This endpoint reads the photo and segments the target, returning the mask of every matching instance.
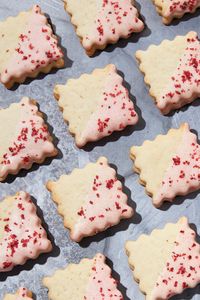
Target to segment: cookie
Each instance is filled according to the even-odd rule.
[[[156,9],[161,17],[162,15],[162,20],[164,24],[168,25],[174,18],[182,18],[185,13],[194,13],[199,6],[200,8],[200,1],[198,0],[178,0],[180,1],[174,0],[152,0],[156,7]]]
[[[22,191],[13,196],[9,196],[4,199],[0,204],[0,272],[6,272],[12,270],[14,266],[19,265],[23,265],[29,259],[35,259],[42,253],[46,253],[51,251],[52,247],[51,243],[48,239],[45,231],[41,224],[41,220],[39,218],[36,213],[36,208],[29,194]]]
[[[127,196],[123,193],[121,182],[117,179],[115,170],[108,165],[108,160],[104,157],[100,157],[96,163],[89,163],[82,169],[74,169],[72,173],[68,175],[62,175],[59,180],[55,182],[51,181],[47,182],[47,188],[52,194],[53,201],[58,204],[58,211],[64,218],[64,226],[70,229],[70,236],[72,240],[79,242],[84,237],[95,235],[96,233],[104,230],[109,227],[119,223],[121,219],[130,218],[133,214],[133,209],[127,205]]]
[[[115,280],[111,277],[111,270],[105,262],[105,257],[101,254],[97,253],[93,259],[89,259],[85,258],[78,264],[70,264],[64,269],[56,271],[53,276],[43,278],[43,284],[49,289],[49,298],[52,300],[61,300],[65,299],[76,300],[102,300],[106,299],[119,300],[123,300],[123,297],[121,293],[117,288],[117,284]]]
[[[172,110],[177,109],[191,102],[200,96],[200,43],[196,32],[190,32],[184,36],[178,36],[172,41],[164,40],[159,46],[152,45],[145,51],[136,51],[136,57],[139,62],[140,70],[144,73],[145,77],[144,79],[146,84],[150,86],[150,94],[154,99],[157,106],[164,115],[169,113]]]
[[[21,287],[15,294],[6,294],[4,298],[2,299],[5,300],[30,300],[34,299],[32,297],[32,292],[28,290],[25,288]]]
[[[87,142],[96,141],[106,136],[108,136],[114,131],[121,131],[128,125],[133,125],[138,122],[138,117],[134,109],[134,106],[129,97],[127,89],[123,85],[123,79],[117,72],[115,65],[108,65],[103,69],[95,69],[92,74],[83,74],[79,79],[71,79],[67,81],[66,85],[55,85],[54,94],[62,111],[65,121],[69,123],[69,131],[75,138],[76,145],[79,147],[83,147]]]
[[[20,169],[30,169],[33,163],[42,163],[46,157],[57,156],[57,151],[52,142],[52,138],[49,133],[47,126],[44,121],[40,112],[38,112],[37,102],[26,97],[25,97],[18,103],[11,104],[8,108],[0,110],[0,181],[4,181],[8,174],[17,174]]]
[[[153,204],[158,208],[164,201],[168,201],[172,202],[177,195],[186,195],[191,192],[200,189],[200,147],[197,141],[197,136],[191,132],[187,123],[183,123],[178,129],[170,129],[166,135],[159,135],[152,141],[147,140],[140,146],[134,146],[131,148],[130,155],[135,164],[134,167],[135,171],[140,174],[140,183],[145,185],[147,194],[149,194],[153,199]]]
[[[155,229],[149,236],[143,234],[135,241],[127,241],[125,246],[130,267],[133,271],[134,278],[139,284],[140,289],[146,296],[146,300],[155,300],[160,299],[164,300],[168,299],[174,295],[182,293],[184,289],[195,287],[200,281],[200,247],[196,240],[196,234],[189,226],[187,218],[181,217],[177,223],[173,224],[169,223],[162,229]]]
[[[58,46],[58,42],[57,38],[53,33],[47,19],[41,11],[41,9],[38,5],[34,5],[32,9],[25,12],[21,12],[17,17],[10,17],[4,21],[0,22],[0,35],[1,39],[0,50],[1,54],[0,63],[0,82],[4,84],[7,88],[11,88],[14,83],[23,83],[27,77],[35,78],[40,72],[49,73],[52,68],[60,68],[64,66],[63,54],[61,50]]]
[[[144,28],[144,24],[139,18],[137,9],[133,5],[134,1],[130,0],[117,1],[107,0],[82,0],[81,2],[78,0],[64,0],[66,10],[71,17],[71,23],[75,26],[77,34],[86,52],[89,56],[93,55],[98,48],[102,50],[109,44],[114,44],[121,38],[127,38],[134,32],[141,32]]]

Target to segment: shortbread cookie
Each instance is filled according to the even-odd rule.
[[[37,163],[42,163],[46,157],[57,156],[57,150],[54,146],[46,124],[45,124],[41,114],[38,110],[36,101],[30,99],[25,97],[18,103],[11,104],[7,109],[1,109],[0,112],[0,181],[4,181],[8,174],[17,174],[20,169],[29,169],[35,161]]]
[[[28,290],[25,288],[21,287],[15,294],[6,294],[4,298],[2,299],[5,300],[30,300],[34,299],[32,297],[32,292]]]
[[[90,163],[82,169],[75,169],[70,175],[62,175],[59,180],[55,182],[51,181],[47,182],[47,187],[52,193],[53,200],[58,204],[58,211],[64,218],[64,226],[70,229],[70,237],[75,241],[80,241],[83,237],[95,235],[96,233],[104,230],[109,227],[119,223],[122,218],[130,218],[133,214],[132,208],[127,205],[127,196],[123,193],[121,181],[117,180],[115,170],[108,165],[108,160],[104,157],[100,157],[96,163]]]
[[[157,106],[163,114],[167,114],[172,110],[177,109],[191,102],[200,96],[200,44],[196,32],[190,32],[184,36],[178,36],[172,41],[164,40],[159,46],[152,45],[145,51],[137,51],[136,56],[140,65],[140,70],[145,74],[145,81],[150,87],[150,94],[155,100]]]
[[[153,204],[158,208],[164,201],[168,201],[172,202],[176,195],[185,195],[193,191],[200,189],[200,147],[197,141],[197,136],[190,131],[188,123],[183,123],[179,129],[170,129],[166,135],[158,135],[155,140],[151,141],[147,140],[140,146],[133,146],[130,153],[131,159],[135,161],[135,171],[140,173],[140,180],[141,184],[145,185],[147,193],[153,198]]]
[[[13,267],[17,265],[23,265],[29,259],[34,259],[38,257],[41,253],[45,253],[50,252],[52,248],[51,243],[48,239],[45,231],[41,224],[41,220],[39,218],[36,213],[36,208],[29,194],[21,191],[14,196],[10,196],[5,198],[0,204],[0,272],[6,272],[12,270]]]
[[[87,142],[96,141],[104,137],[109,135],[114,131],[121,131],[128,125],[133,125],[138,121],[138,117],[134,109],[134,106],[129,97],[127,89],[123,85],[123,80],[121,76],[117,74],[116,66],[112,65],[108,65],[103,69],[95,69],[92,74],[83,74],[79,79],[71,79],[64,85],[56,85],[54,92],[55,97],[58,101],[58,103],[63,112],[64,120],[69,123],[69,130],[71,134],[75,136],[75,142],[78,147],[83,147]]]
[[[162,17],[163,23],[167,25],[168,24],[175,18],[180,18],[186,13],[194,13],[199,6],[200,8],[200,1],[198,0],[152,0],[155,5],[158,12]]]
[[[20,83],[24,82],[27,77],[36,77],[40,72],[47,73],[53,68],[59,68],[64,66],[63,54],[58,45],[57,37],[53,33],[51,28],[46,18],[37,4],[32,9],[26,12],[22,12],[16,17],[10,17],[6,20],[0,23],[0,38],[1,36],[0,51],[1,55],[0,60],[0,80],[7,88],[11,88],[15,82]]]
[[[126,244],[126,251],[129,258],[129,264],[133,272],[134,278],[139,284],[140,289],[146,296],[146,300],[164,300],[168,299],[174,295],[182,293],[184,289],[195,287],[200,281],[200,245],[195,241],[196,234],[190,227],[187,218],[183,217],[175,224],[168,224],[161,230],[155,229],[149,236],[145,235],[141,235],[136,241],[128,241]]]
[[[130,0],[117,1],[107,0],[82,0],[81,2],[78,0],[64,0],[65,4],[65,8],[70,15],[72,24],[76,27],[76,32],[79,37],[84,48],[86,52],[89,56],[93,55],[97,49],[103,49],[109,44],[114,44],[121,38],[127,38],[134,32],[141,32],[144,28],[144,24],[139,18],[137,9],[133,5],[134,1]]]
[[[43,284],[49,289],[49,298],[52,300],[61,300],[65,299],[76,300],[110,300],[108,299],[117,300],[123,300],[123,297],[121,293],[117,288],[116,281],[112,278],[111,274],[111,270],[105,262],[105,257],[101,254],[97,254],[93,259],[84,259],[78,264],[69,264],[66,268],[61,270],[57,270],[53,276],[43,278]]]

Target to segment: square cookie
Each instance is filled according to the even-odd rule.
[[[122,190],[122,183],[117,179],[115,170],[108,165],[108,160],[104,157],[100,157],[96,163],[89,163],[82,169],[74,169],[72,173],[68,175],[62,175],[57,182],[49,181],[47,185],[48,190],[51,191],[53,200],[58,206],[58,211],[64,218],[64,226],[70,229],[70,236],[72,240],[79,242],[84,237],[95,235],[98,232],[106,230],[109,227],[118,224],[121,219],[130,218],[133,214],[133,209],[127,205],[127,196]]]
[[[28,290],[25,288],[21,287],[15,294],[6,294],[4,298],[2,299],[5,300],[30,300],[34,299],[32,297],[32,292]]]
[[[134,32],[139,32],[143,30],[144,26],[143,22],[139,18],[137,9],[133,5],[134,1],[130,0],[117,1],[107,0],[64,0],[65,6],[66,11],[70,14],[72,24],[76,27],[76,32],[86,52],[89,56],[93,55],[97,49],[103,49],[109,44],[114,44],[121,38],[127,38]]]
[[[195,241],[196,234],[189,226],[187,218],[181,217],[177,223],[173,224],[169,223],[162,229],[156,229],[148,236],[143,234],[135,241],[127,241],[125,246],[130,267],[133,271],[134,278],[139,284],[140,289],[146,296],[146,300],[154,300],[159,299],[166,300],[175,295],[182,293],[184,289],[193,288],[200,282],[200,245]]]
[[[146,84],[150,86],[150,94],[154,99],[157,106],[164,115],[169,113],[172,110],[177,109],[191,102],[200,96],[200,43],[196,32],[190,32],[184,36],[177,36],[173,41],[165,40],[158,46],[152,45],[145,51],[136,51],[136,57],[139,62],[140,69],[145,75],[144,79]]]
[[[45,277],[43,280],[43,285],[47,287],[49,291],[48,295],[51,300],[61,300],[65,299],[76,300],[87,300],[91,299],[98,300],[104,300],[108,299],[117,300],[123,300],[123,297],[121,293],[117,288],[116,280],[113,279],[111,275],[111,270],[105,262],[105,256],[99,253],[94,256],[94,259],[82,259],[79,264],[70,264],[64,269],[58,270],[50,277]]]
[[[156,9],[161,17],[162,15],[162,19],[163,23],[167,25],[168,24],[175,18],[182,18],[185,13],[194,13],[199,6],[200,8],[200,1],[198,0],[152,0],[156,7]]]
[[[6,272],[12,270],[14,266],[19,265],[25,264],[28,259],[35,259],[42,253],[46,253],[52,251],[52,246],[50,241],[48,240],[46,232],[42,226],[39,218],[36,213],[36,208],[29,194],[21,191],[12,196],[7,196],[4,200],[0,202],[0,272]]]
[[[64,120],[69,123],[69,131],[75,138],[76,145],[79,147],[83,147],[87,142],[96,141],[102,138],[110,135],[115,131],[121,131],[127,126],[136,124],[138,120],[137,112],[135,112],[133,103],[129,97],[127,89],[123,85],[123,79],[117,72],[115,65],[108,65],[102,69],[96,69],[90,74],[83,74],[79,79],[71,79],[67,81],[66,85],[55,85],[54,94],[63,113]]]
[[[4,181],[8,174],[17,174],[20,169],[30,169],[33,163],[41,163],[48,157],[57,156],[57,151],[52,142],[52,138],[49,133],[47,126],[43,120],[42,113],[38,112],[37,102],[26,97],[25,97],[18,103],[11,104],[8,108],[0,110],[0,181]]]
[[[140,183],[146,187],[146,192],[153,198],[153,204],[157,207],[161,206],[164,201],[168,201],[172,202],[177,195],[186,195],[191,192],[200,189],[200,147],[197,141],[197,136],[191,132],[187,123],[183,123],[178,129],[170,129],[166,135],[159,135],[152,141],[147,140],[140,146],[134,146],[131,148],[130,155],[131,159],[134,160],[134,170],[140,174]]]
[[[41,9],[38,5],[34,5],[30,11],[22,12],[17,17],[10,17],[4,21],[0,22],[0,38],[1,36],[0,51],[1,55],[0,60],[0,82],[4,84],[7,88],[11,88],[14,83],[23,83],[27,77],[35,78],[40,72],[47,73],[53,68],[60,68],[64,66],[63,54],[61,50],[58,46],[58,41],[56,36],[54,35],[46,17],[41,11]]]

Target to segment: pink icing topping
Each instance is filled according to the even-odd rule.
[[[18,294],[16,298],[16,300],[31,300],[33,299],[28,296],[28,290],[27,289],[22,287],[22,288],[19,289]]]
[[[129,218],[132,216],[133,212],[132,208],[127,205],[127,196],[122,191],[122,186],[120,181],[116,179],[116,174],[115,170],[107,165],[105,159],[101,158],[98,162],[98,166],[96,170],[96,175],[91,183],[91,187],[88,193],[87,200],[86,198],[84,204],[77,213],[78,217],[78,220],[71,235],[72,239],[77,241],[81,240],[84,236],[88,236],[104,230],[109,227],[116,224],[123,218]]]
[[[29,168],[33,162],[41,161],[43,157],[48,155],[51,156],[55,149],[51,141],[49,140],[50,136],[47,127],[44,123],[43,119],[37,114],[38,110],[37,106],[33,104],[29,98],[23,98],[19,104],[20,108],[20,121],[16,129],[16,135],[13,139],[12,143],[7,151],[3,156],[3,159],[0,163],[0,178],[5,178],[10,171],[17,171],[17,169],[25,168]]]
[[[119,131],[123,130],[127,126],[136,124],[138,120],[138,116],[134,109],[133,103],[129,97],[127,89],[122,85],[123,80],[122,77],[117,74],[114,64],[113,67],[109,73],[106,80],[105,85],[104,91],[102,93],[101,99],[96,110],[92,115],[88,122],[87,127],[83,130],[81,138],[82,142],[80,141],[78,144],[79,148],[89,141],[95,141],[109,135],[115,131]]]
[[[14,199],[13,207],[12,211],[8,211],[6,216],[1,216],[0,214],[1,221],[5,222],[4,232],[3,237],[0,241],[0,272],[4,272],[9,271],[16,265],[20,265],[25,263],[28,258],[36,258],[40,253],[47,252],[51,251],[51,242],[47,239],[45,231],[41,225],[41,221],[36,214],[36,207],[32,202],[29,194],[21,191],[16,196]]]
[[[200,94],[200,43],[197,36],[194,38],[187,38],[187,46],[182,57],[180,58],[180,62],[172,77],[171,76],[170,82],[163,94],[158,101],[158,106],[161,110],[165,108],[169,103],[177,105],[181,99],[185,104],[190,102]]]
[[[97,16],[94,22],[94,30],[91,30],[91,33],[86,36],[83,40],[83,44],[84,48],[89,49],[94,44],[99,45],[103,45],[111,41],[115,41],[122,37],[126,38],[133,32],[139,32],[143,30],[144,26],[143,22],[138,18],[138,14],[136,8],[132,6],[131,0],[116,1],[110,0],[101,0],[101,9],[97,12]]]
[[[27,25],[23,32],[20,34],[18,44],[14,50],[14,54],[12,55],[5,68],[0,75],[1,81],[3,83],[7,83],[13,78],[24,76],[38,70],[58,60],[63,57],[63,53],[57,44],[57,39],[52,35],[52,31],[51,27],[47,25],[47,20],[45,16],[41,14],[41,10],[39,6],[35,5],[32,10],[29,18],[27,22]]]
[[[167,11],[165,15],[166,17],[172,15],[176,14],[177,13],[183,13],[195,11],[193,10],[200,5],[200,1],[198,0],[169,0],[169,6]],[[164,2],[165,0],[161,1]]]
[[[197,138],[196,135],[190,132],[188,126],[183,134],[182,141],[176,152],[172,158],[171,163],[166,173],[162,182],[162,186],[154,199],[157,204],[163,200],[161,199],[167,199],[169,200],[174,198],[177,194],[184,195],[192,191],[196,190],[200,188],[200,147],[197,142]]]
[[[182,293],[183,290],[189,287],[191,288],[196,286],[200,281],[200,246],[196,243],[195,238],[195,231],[191,230],[187,223],[185,223],[180,227],[180,231],[174,244],[174,248],[172,252],[169,260],[166,264],[164,269],[160,275],[155,287],[152,293],[151,299],[167,299],[173,296],[173,295]]]
[[[102,254],[97,254],[94,259],[94,264],[91,273],[88,285],[87,286],[86,293],[84,297],[84,300],[112,300],[114,299],[119,300],[123,300],[123,297],[121,293],[117,288],[117,286],[116,282],[111,276],[111,271],[109,267],[105,264],[105,258]]]

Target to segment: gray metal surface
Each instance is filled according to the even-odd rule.
[[[148,27],[140,34],[134,35],[127,40],[122,40],[113,46],[109,46],[105,51],[97,53],[95,57],[89,58],[84,52],[60,0],[37,0],[44,12],[50,16],[56,32],[61,39],[62,46],[66,49],[66,67],[62,70],[54,71],[47,75],[42,75],[34,80],[28,80],[23,84],[9,91],[0,85],[0,107],[7,107],[10,103],[19,101],[21,97],[26,95],[38,100],[41,110],[46,114],[48,124],[52,127],[60,152],[57,158],[47,161],[41,166],[34,165],[30,171],[21,171],[18,176],[9,177],[6,183],[0,183],[0,199],[19,190],[25,190],[33,196],[38,206],[38,213],[42,218],[52,240],[54,244],[54,249],[52,253],[40,256],[37,260],[27,262],[23,267],[17,267],[11,272],[7,274],[0,274],[0,300],[5,293],[14,291],[20,285],[24,285],[35,293],[37,300],[43,300],[48,299],[46,289],[42,287],[41,280],[43,276],[52,274],[55,270],[72,262],[77,262],[84,257],[91,257],[98,251],[102,252],[109,258],[108,262],[114,269],[113,275],[122,282],[119,287],[123,293],[125,300],[140,300],[144,298],[133,279],[127,263],[127,259],[124,249],[124,244],[127,239],[136,239],[142,233],[149,233],[156,227],[163,227],[165,223],[175,221],[182,215],[189,217],[190,223],[196,224],[198,232],[200,234],[200,193],[195,193],[185,197],[177,198],[173,205],[164,205],[160,210],[153,207],[150,199],[145,193],[143,187],[138,184],[138,176],[132,172],[132,164],[129,158],[129,149],[132,144],[139,145],[146,139],[151,139],[160,133],[166,133],[169,128],[178,126],[182,122],[187,121],[196,132],[200,133],[200,115],[199,100],[168,116],[162,116],[153,104],[133,56],[136,49],[146,49],[149,44],[154,43],[159,44],[164,38],[172,39],[178,34],[184,34],[191,30],[196,30],[200,35],[200,10],[192,16],[187,15],[181,21],[174,21],[171,26],[162,26],[161,19],[156,13],[151,1],[143,0],[138,0],[137,5]],[[118,225],[92,238],[86,239],[79,245],[70,241],[68,231],[64,228],[61,217],[57,213],[56,208],[44,186],[48,179],[56,179],[63,173],[72,171],[74,167],[81,167],[90,161],[94,161],[101,155],[107,156],[110,162],[118,167],[118,172],[124,179],[127,192],[130,198],[130,204],[136,208],[136,215],[129,221],[123,221]],[[140,117],[140,121],[134,129],[129,128],[97,143],[88,146],[83,150],[78,150],[74,145],[73,139],[67,132],[67,127],[63,120],[52,92],[55,83],[65,83],[70,77],[77,77],[83,73],[92,71],[95,67],[102,67],[109,63],[114,63],[124,75],[125,81],[134,101],[136,96],[136,109]],[[11,15],[16,15],[22,10],[28,9],[36,2],[33,0],[0,0],[0,21]],[[200,285],[195,289],[187,292],[173,299],[200,299]]]

